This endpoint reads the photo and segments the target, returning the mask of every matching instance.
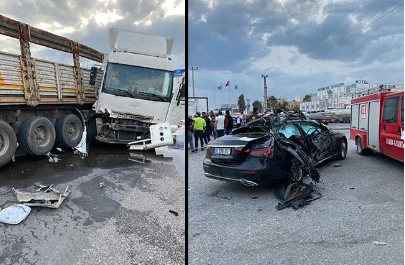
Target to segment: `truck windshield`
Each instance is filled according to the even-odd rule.
[[[122,64],[112,63],[108,63],[106,71],[106,75],[104,79],[102,91],[105,93],[127,97],[144,99],[148,100],[169,102],[171,100],[173,83],[173,73],[169,71]]]

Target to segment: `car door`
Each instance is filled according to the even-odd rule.
[[[387,96],[384,101],[383,106],[383,111],[381,119],[380,136],[380,141],[383,153],[395,159],[402,161],[404,160],[403,147],[403,140],[401,136],[404,127],[403,124],[403,118],[402,114],[403,104],[403,94],[398,96],[398,95]]]
[[[301,123],[301,129],[302,129],[308,144],[310,150],[311,158],[318,162],[329,158],[333,156],[332,137],[330,131],[324,126],[320,125],[316,123]]]

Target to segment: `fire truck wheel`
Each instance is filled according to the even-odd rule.
[[[347,154],[347,141],[343,139],[341,142],[339,152],[337,156],[337,159],[342,160],[344,160],[346,158]]]
[[[368,149],[362,147],[361,139],[362,138],[358,137],[356,139],[356,147],[358,148],[356,148],[359,155],[368,155],[372,153],[372,151]]]
[[[0,120],[0,167],[8,163],[12,158],[15,153],[17,146],[17,140],[16,135],[13,129],[7,122]]]
[[[66,114],[57,120],[55,127],[56,135],[57,142],[60,147],[65,148],[73,148],[77,146],[80,142],[82,138],[83,134],[83,125],[79,117],[73,114]]]
[[[31,155],[44,155],[51,151],[55,143],[56,137],[55,129],[53,124],[48,118],[39,116],[35,116],[23,122],[19,129],[18,136],[18,141],[25,152]]]

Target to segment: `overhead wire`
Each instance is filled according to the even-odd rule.
[[[292,70],[298,70],[308,65],[317,59],[321,56],[329,52],[345,42],[354,37],[365,29],[369,27],[388,15],[400,7],[404,5],[404,3],[401,3],[401,4],[397,6],[381,16],[377,18],[377,19],[363,27],[357,31],[338,43],[333,46],[324,52],[320,54],[311,60],[304,64],[296,68],[292,68]]]

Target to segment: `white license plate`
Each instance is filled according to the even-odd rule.
[[[231,153],[231,148],[214,148],[213,150],[213,154],[224,155],[230,155]]]

